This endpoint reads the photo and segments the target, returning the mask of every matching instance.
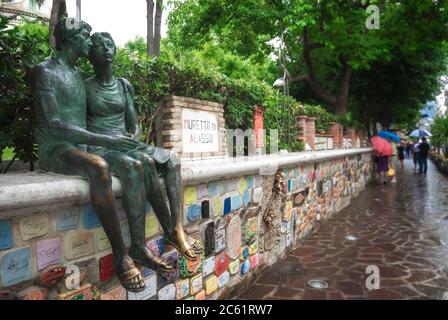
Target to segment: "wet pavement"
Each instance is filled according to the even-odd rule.
[[[370,185],[346,208],[325,222],[316,233],[302,242],[281,261],[276,263],[246,291],[236,299],[444,299],[448,299],[448,177],[442,175],[429,160],[427,176],[413,171],[412,160],[405,160],[405,170],[397,174],[398,183],[385,186]],[[365,282],[372,273],[365,273],[369,265],[377,266],[379,270],[379,289],[368,290]],[[313,279],[320,279],[328,282],[328,289],[315,289],[307,286],[307,282]],[[357,239],[348,240],[345,236],[352,236]]]

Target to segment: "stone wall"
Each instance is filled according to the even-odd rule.
[[[43,189],[51,187],[49,182],[40,188],[41,197],[53,197],[55,205],[27,206],[24,194],[19,203],[7,194],[13,189],[6,189],[5,178],[0,181],[0,289],[9,297],[17,296],[21,299],[197,299],[232,298],[234,294],[252,281],[265,268],[278,260],[301,239],[315,230],[317,226],[349,203],[365,186],[370,177],[372,161],[370,148],[347,151],[332,151],[290,155],[278,161],[285,178],[284,191],[273,199],[272,209],[269,213],[273,218],[272,223],[267,225],[264,211],[272,193],[273,176],[262,176],[257,173],[257,166],[242,168],[241,163],[221,165],[220,171],[227,174],[218,179],[210,170],[216,170],[215,162],[195,161],[196,169],[188,163],[183,163],[183,173],[186,181],[184,211],[184,224],[189,235],[202,240],[205,247],[204,255],[195,262],[189,262],[164,245],[161,228],[149,204],[147,205],[146,234],[149,248],[156,254],[173,259],[178,264],[177,273],[170,275],[158,274],[144,267],[147,289],[141,293],[127,293],[119,284],[113,270],[110,245],[93,208],[88,202],[88,189],[86,181],[71,178],[66,182],[77,186],[71,192],[82,185],[84,189],[78,199],[72,194],[65,203],[53,193],[44,194]],[[85,277],[79,289],[71,290],[64,289],[64,279],[46,289],[41,283],[48,283],[52,277],[59,279],[64,273],[64,268],[71,271],[74,265],[78,266]],[[117,199],[124,240],[129,245],[129,230],[120,199]],[[114,184],[118,197],[120,187],[115,178]],[[45,181],[46,175],[40,179],[41,187]],[[237,170],[246,170],[247,174],[240,174]],[[59,192],[63,194],[63,189],[59,183]]]

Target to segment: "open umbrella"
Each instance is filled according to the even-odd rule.
[[[378,136],[379,136],[385,139],[389,139],[395,142],[399,142],[401,139],[398,135],[394,133],[389,131],[383,131],[385,130],[378,132]]]
[[[413,137],[419,137],[432,136],[432,134],[426,130],[420,129],[416,129],[408,133],[408,136]]]
[[[373,147],[379,156],[389,156],[393,154],[393,150],[391,144],[386,140],[385,139],[378,136],[373,136],[370,140],[373,146]]]

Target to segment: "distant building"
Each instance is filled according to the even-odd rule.
[[[0,16],[4,16],[14,20],[17,24],[23,18],[33,18],[48,22],[50,18],[51,10],[51,1],[46,1],[40,8],[35,1],[29,0],[14,0],[10,1],[0,0]]]

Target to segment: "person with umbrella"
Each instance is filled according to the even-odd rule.
[[[420,150],[419,155],[419,173],[422,173],[422,171],[425,175],[427,172],[427,160],[430,148],[430,146],[428,142],[427,141],[426,137],[423,137],[419,147]]]
[[[389,156],[393,154],[392,146],[387,140],[378,136],[373,136],[371,140],[373,147],[376,152],[376,156],[375,161],[377,165],[378,180],[378,184],[387,184],[387,172],[390,166]]]

